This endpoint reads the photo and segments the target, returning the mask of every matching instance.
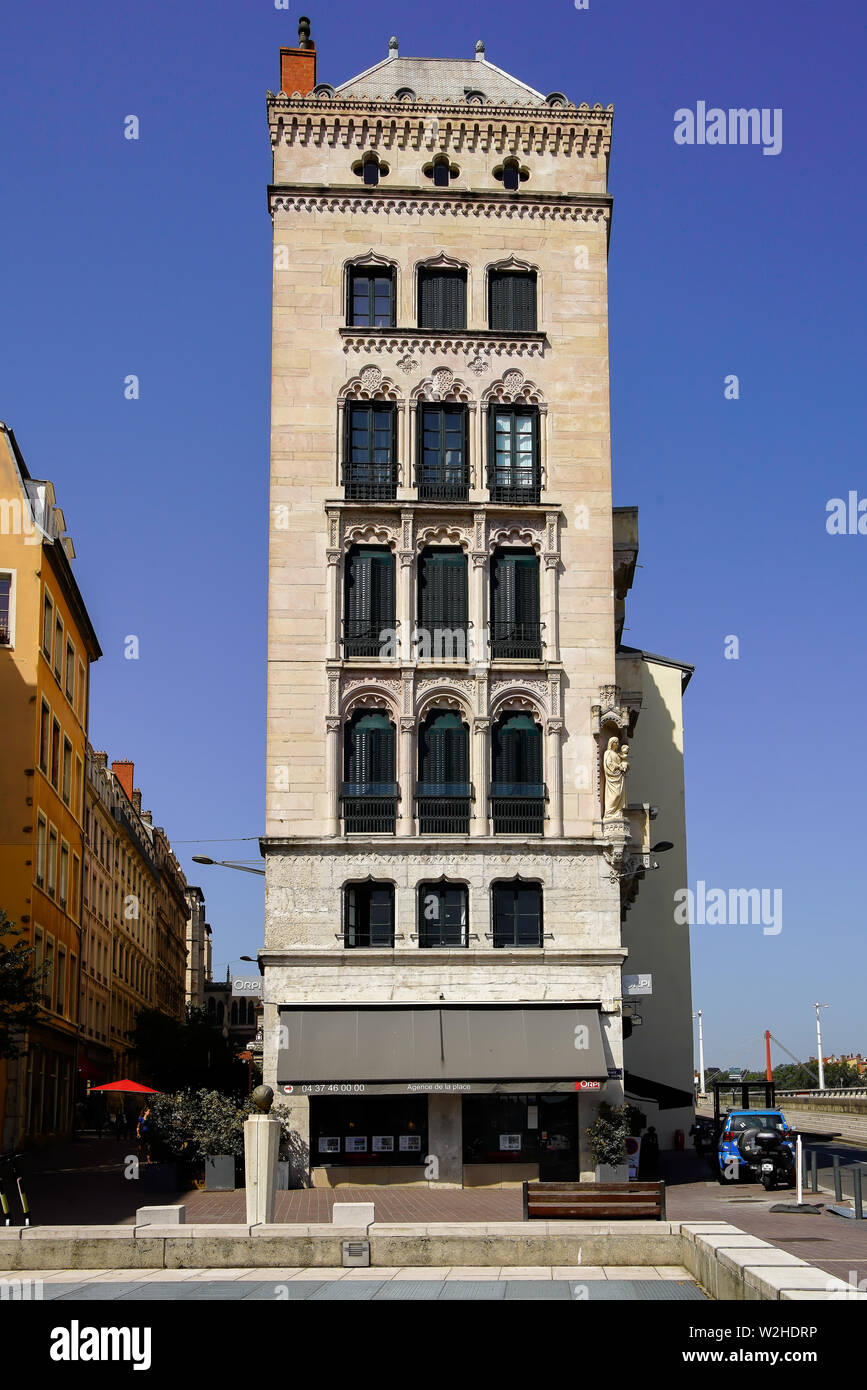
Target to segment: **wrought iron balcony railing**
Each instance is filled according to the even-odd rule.
[[[544,830],[546,790],[544,784],[507,784],[494,782],[491,787],[490,812],[494,834],[517,835],[542,835]]]
[[[542,622],[497,621],[490,624],[490,643],[492,659],[506,659],[542,660]]]
[[[506,482],[498,480],[495,472],[490,472],[488,482],[491,501],[513,505],[522,505],[539,504],[541,496],[541,484],[538,478],[525,482]]]
[[[445,465],[435,469],[420,464],[416,469],[416,483],[419,500],[444,501],[464,501],[468,500],[470,481],[469,469],[466,465],[456,468]]]
[[[396,498],[399,474],[399,467],[397,463],[370,463],[344,462],[341,476],[346,500],[392,500]]]
[[[416,806],[420,834],[469,834],[472,794],[471,784],[447,784],[419,782],[416,788]]]
[[[396,620],[388,627],[384,627],[378,622],[373,622],[369,619],[344,619],[343,624],[343,635],[342,639],[343,653],[345,657],[381,657],[388,648],[388,640],[396,627]]]
[[[394,833],[397,813],[398,787],[396,783],[380,782],[363,783],[343,783],[341,797],[345,832],[374,834],[383,833]]]

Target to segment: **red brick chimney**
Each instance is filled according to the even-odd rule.
[[[112,762],[112,770],[130,802],[133,800],[134,762],[126,760]]]
[[[280,90],[290,95],[296,90],[305,95],[316,86],[316,52],[314,43],[310,38],[310,19],[302,16],[299,20],[299,46],[295,48],[280,48],[281,67]]]

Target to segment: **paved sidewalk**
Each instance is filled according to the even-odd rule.
[[[31,1298],[48,1301],[276,1301],[532,1300],[615,1301],[706,1301],[706,1296],[684,1268],[663,1266],[651,1268],[596,1267],[466,1268],[282,1269],[268,1270],[266,1278],[262,1269],[182,1270],[131,1270],[28,1272]]]

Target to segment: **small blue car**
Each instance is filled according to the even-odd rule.
[[[713,1162],[717,1179],[721,1184],[736,1182],[742,1178],[757,1180],[768,1190],[780,1185],[791,1186],[795,1180],[795,1137],[780,1110],[767,1108],[760,1111],[744,1110],[730,1110],[721,1120],[722,1125]]]

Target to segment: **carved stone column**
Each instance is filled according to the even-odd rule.
[[[400,806],[399,811],[398,836],[412,836],[415,832],[415,823],[413,799],[414,783],[415,727],[415,718],[403,716],[399,719],[400,735],[400,755],[399,766]]]
[[[397,613],[399,628],[399,653],[402,662],[410,662],[413,658],[412,636],[414,624],[413,618],[414,606],[414,576],[413,563],[414,555],[412,550],[399,550],[398,596]]]
[[[326,792],[328,808],[326,834],[338,837],[340,831],[340,743],[341,721],[340,716],[328,715],[326,719]]]
[[[341,632],[340,549],[327,548],[327,558],[326,635],[326,659],[332,660],[341,657],[343,648],[340,644]]]
[[[485,552],[472,551],[471,555],[472,565],[472,574],[470,596],[470,611],[472,654],[472,664],[486,663],[489,659],[490,653],[487,641],[487,584],[488,572],[486,563],[487,557]]]
[[[546,661],[560,661],[559,641],[558,588],[559,558],[558,554],[544,554],[544,579],[542,620],[544,624],[544,653]]]
[[[489,835],[488,801],[489,791],[489,743],[490,719],[486,717],[474,719],[471,753],[471,777],[475,796],[471,826],[471,836],[476,837]]]
[[[561,737],[564,723],[559,719],[548,719],[546,726],[546,746],[547,786],[549,799],[546,832],[549,837],[560,838],[563,834],[563,793]]]

